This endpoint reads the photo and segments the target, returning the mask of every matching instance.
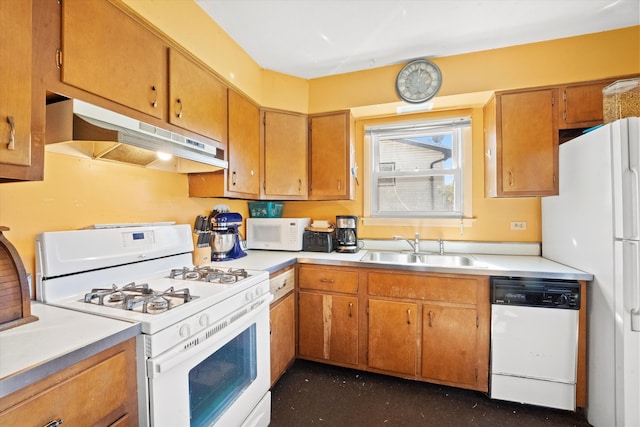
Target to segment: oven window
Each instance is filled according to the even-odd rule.
[[[256,378],[257,374],[256,341],[256,324],[253,324],[190,371],[189,376],[189,391],[191,426],[207,426],[212,424],[239,396]]]

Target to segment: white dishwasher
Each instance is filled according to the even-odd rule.
[[[579,311],[581,301],[579,283],[574,281],[503,277],[492,277],[491,282],[491,398],[574,411],[576,407],[577,350]]]

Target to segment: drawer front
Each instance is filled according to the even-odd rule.
[[[92,425],[107,420],[115,414],[117,421],[123,414],[127,397],[128,383],[131,379],[127,377],[127,358],[125,353],[121,352],[56,385],[9,409],[0,415],[0,425],[43,425],[52,420],[62,419],[66,425]]]
[[[368,274],[368,291],[370,295],[393,297],[468,304],[476,304],[478,284],[481,279],[475,277],[461,276],[452,277],[446,276],[395,274],[372,272]]]
[[[353,270],[347,270],[332,268],[301,266],[299,270],[299,288],[304,289],[327,291],[356,294],[358,290],[358,272]]]
[[[270,291],[274,296],[273,304],[280,299],[286,295],[295,288],[295,270],[293,268],[282,273],[270,278]]]

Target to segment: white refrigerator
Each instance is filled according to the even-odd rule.
[[[606,125],[563,144],[559,148],[559,196],[542,197],[542,256],[593,274],[595,280],[587,285],[588,348],[587,355],[587,403],[586,412],[588,420],[594,427],[640,427],[640,170],[640,118],[626,118]]]

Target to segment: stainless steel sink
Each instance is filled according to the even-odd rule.
[[[430,266],[453,267],[482,267],[484,266],[470,256],[445,254],[444,255],[434,254],[420,254],[401,252],[385,252],[369,251],[360,259],[364,261],[391,264],[404,265],[417,265]]]

